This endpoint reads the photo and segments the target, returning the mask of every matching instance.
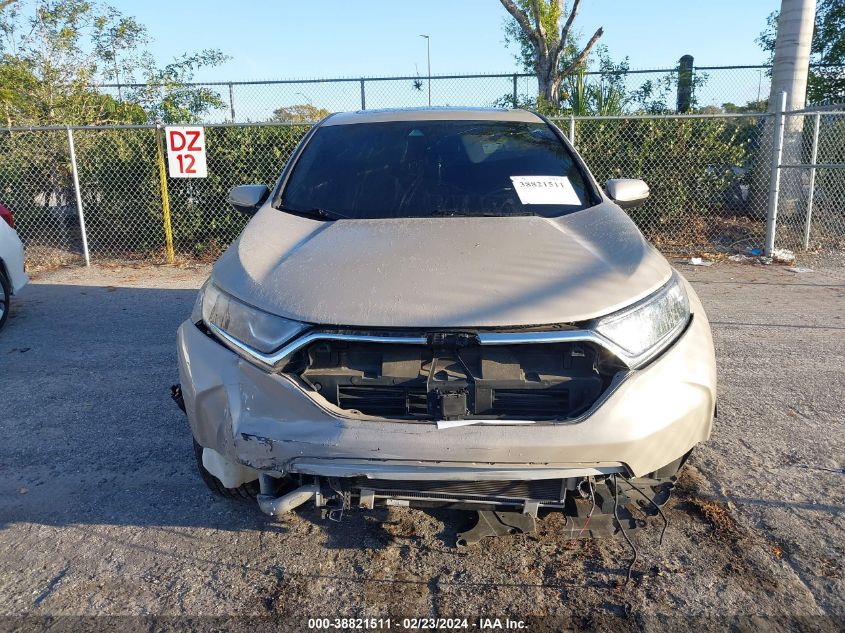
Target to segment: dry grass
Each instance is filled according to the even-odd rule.
[[[744,530],[739,526],[724,503],[716,501],[693,497],[689,497],[689,501],[698,513],[713,529],[715,535],[733,541],[739,540],[745,536]]]
[[[221,251],[217,250],[213,253],[206,251],[200,256],[193,256],[180,253],[176,254],[173,264],[168,263],[164,249],[152,252],[125,253],[120,257],[111,257],[95,255],[91,256],[92,264],[108,269],[125,268],[144,268],[160,266],[172,266],[179,269],[191,269],[205,266],[215,262]],[[26,247],[26,271],[31,274],[46,272],[69,266],[80,266],[84,264],[84,260],[81,254],[53,248],[35,245]]]
[[[701,255],[710,258],[723,257],[738,252],[743,252],[746,246],[753,245],[758,246],[762,243],[766,223],[743,216],[717,215],[702,216],[694,215],[686,217],[680,221],[644,231],[649,239],[661,251],[668,254]]]
[[[35,273],[53,270],[66,266],[75,265],[79,265],[84,262],[81,254],[47,246],[37,245],[31,245],[26,247],[26,269],[28,273]]]
[[[702,475],[695,469],[688,466],[681,471],[675,488],[680,500],[685,502],[692,511],[706,522],[712,528],[714,536],[734,543],[748,536],[746,530],[738,524],[726,503],[706,497],[702,492],[702,485],[705,481]]]

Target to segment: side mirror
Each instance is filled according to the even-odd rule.
[[[637,206],[649,197],[649,187],[642,179],[609,179],[606,184],[606,189],[608,196],[616,202],[621,208],[628,208]]]
[[[231,189],[228,196],[229,203],[238,211],[248,216],[253,216],[267,199],[270,193],[270,189],[265,185],[243,185],[237,186]]]

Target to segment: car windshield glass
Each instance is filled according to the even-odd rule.
[[[324,219],[404,218],[408,217],[538,215],[553,217],[589,207],[590,194],[581,171],[569,151],[548,125],[542,122],[487,121],[446,121],[436,120],[327,125],[318,129],[301,154],[285,187],[279,207],[287,212],[299,212],[314,217],[313,210],[320,209]]]

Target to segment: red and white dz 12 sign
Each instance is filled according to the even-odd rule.
[[[197,126],[179,126],[177,127],[165,127],[165,135],[169,172],[170,178],[207,178],[207,167],[205,145],[204,128]]]

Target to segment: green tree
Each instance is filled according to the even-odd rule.
[[[845,99],[845,0],[818,0],[811,50],[811,65],[807,88],[807,100],[814,103],[829,102],[839,102]],[[761,33],[757,40],[760,45],[769,55],[769,63],[773,62],[777,31],[779,12],[775,11],[768,16],[766,27]]]
[[[313,123],[319,121],[331,113],[326,109],[317,107],[310,103],[305,104],[297,104],[289,106],[280,107],[274,110],[271,121],[290,123]]]
[[[205,49],[196,53],[184,54],[162,68],[156,68],[151,62],[145,65],[144,83],[135,87],[129,98],[142,106],[148,114],[149,120],[169,124],[199,122],[208,111],[222,108],[225,104],[217,92],[209,88],[191,83],[197,70],[218,65],[229,58],[217,49]]]
[[[94,93],[90,88],[97,75],[97,62],[95,54],[84,43],[102,27],[94,24],[95,13],[90,4],[81,0],[65,0],[61,2],[40,1],[32,5],[32,14],[24,14],[22,1],[6,2],[0,6],[0,31],[2,35],[2,59],[0,69],[3,78],[2,105],[7,125],[110,123],[124,118],[117,107],[115,100]]]
[[[125,16],[115,9],[83,0],[0,0],[0,114],[6,127],[50,125],[102,125],[157,122],[192,122],[222,103],[216,92],[189,84],[198,68],[222,62],[224,55],[214,50],[185,55],[160,69],[144,48],[149,39],[146,29],[133,18]],[[161,204],[155,161],[155,130],[78,130],[74,135],[91,252],[128,256],[153,249],[162,243]],[[0,198],[15,211],[18,229],[29,248],[54,245],[59,238],[72,250],[76,250],[80,237],[65,131],[0,131]],[[96,87],[104,82],[120,84],[115,94]],[[182,211],[174,208],[174,218]]]
[[[633,110],[640,113],[655,114],[668,114],[676,112],[676,106],[675,101],[677,96],[679,80],[681,72],[679,64],[674,71],[645,81],[628,95],[628,102]],[[706,83],[709,77],[705,72],[694,72],[690,80],[692,85],[691,103],[694,107],[697,102],[695,95],[698,89]]]
[[[576,73],[585,63],[590,52],[603,33],[603,28],[598,28],[585,46],[579,51],[571,31],[572,26],[579,9],[581,0],[575,0],[567,15],[564,0],[499,0],[513,19],[505,27],[506,39],[519,43],[520,49],[518,59],[537,76],[538,84],[538,105],[544,110],[557,113],[561,108],[561,87],[563,79]]]
[[[207,111],[222,106],[220,98],[214,91],[187,85],[198,68],[219,64],[227,58],[219,51],[211,50],[183,56],[159,69],[144,48],[149,41],[146,28],[133,18],[125,16],[113,7],[94,4],[86,0],[34,0],[31,4],[20,0],[0,0],[0,107],[7,125],[96,124],[191,121]],[[119,83],[116,95],[104,94],[93,87],[100,83]],[[140,81],[147,83],[147,87],[125,92],[121,85]]]
[[[589,74],[589,61],[582,62],[575,73],[563,78],[561,94],[561,111],[576,116],[599,115],[604,116],[621,115],[630,98],[625,89],[625,77],[629,69],[627,58],[616,64],[610,57],[606,46],[598,45],[595,51],[599,62],[597,74]]]

